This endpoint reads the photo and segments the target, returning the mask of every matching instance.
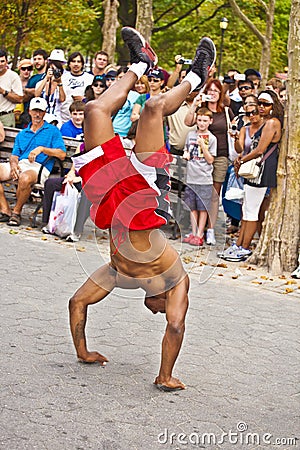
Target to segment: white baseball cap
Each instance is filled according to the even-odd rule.
[[[52,61],[58,61],[62,63],[66,63],[65,54],[64,56],[64,51],[61,49],[56,49],[52,50],[50,55],[48,59]]]
[[[38,109],[42,111],[46,111],[48,104],[47,106],[47,102],[44,98],[38,97],[34,97],[30,102],[29,109],[31,110]]]

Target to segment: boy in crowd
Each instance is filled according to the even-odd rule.
[[[184,238],[183,242],[198,247],[202,246],[204,241],[204,229],[206,224],[212,196],[213,182],[212,174],[214,158],[217,153],[217,139],[208,129],[213,120],[212,112],[207,107],[201,107],[196,113],[196,120],[197,130],[190,131],[187,136],[185,148],[183,157],[187,159],[186,186],[184,199],[186,205],[190,211],[190,216],[192,231],[189,235]]]
[[[84,115],[85,103],[81,101],[74,101],[69,108],[71,119],[62,125],[60,129],[62,136],[71,137],[75,139],[82,140],[83,136],[83,129],[82,127],[84,119]]]

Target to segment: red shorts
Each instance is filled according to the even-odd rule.
[[[141,163],[133,152],[129,158],[126,154],[118,134],[114,138],[86,153],[76,155],[72,158],[76,169],[83,180],[82,185],[88,199],[92,202],[91,217],[95,224],[102,229],[120,227],[132,230],[140,230],[157,228],[167,223],[171,213],[168,193],[170,186],[168,167],[172,158],[165,146]]]

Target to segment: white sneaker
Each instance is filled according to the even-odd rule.
[[[248,249],[244,249],[244,248],[240,246],[233,254],[226,257],[226,259],[227,261],[236,262],[242,261],[248,258],[252,253],[252,251]]]
[[[79,234],[71,233],[68,237],[67,235],[66,241],[69,242],[78,242],[80,239],[81,235]]]
[[[215,229],[207,229],[206,238],[206,243],[209,245],[215,245],[216,243],[215,235],[214,230]]]
[[[224,251],[220,252],[217,253],[217,256],[221,258],[226,259],[228,257],[235,255],[235,254],[239,249],[235,242],[233,244]]]
[[[291,277],[296,279],[300,279],[300,265],[292,272]]]
[[[44,226],[41,230],[43,234],[51,234],[50,231],[47,226]]]

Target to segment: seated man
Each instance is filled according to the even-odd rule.
[[[11,157],[9,163],[0,163],[0,182],[10,180],[18,180],[18,185],[16,195],[17,201],[12,213],[5,197],[3,185],[0,183],[0,222],[7,222],[9,226],[19,226],[21,223],[21,213],[23,206],[27,201],[30,195],[32,187],[38,180],[38,176],[41,166],[44,166],[41,176],[41,183],[43,184],[53,168],[54,162],[53,158],[48,160],[49,157],[56,157],[61,160],[65,160],[66,150],[60,131],[55,127],[44,121],[45,112],[47,107],[47,101],[38,97],[31,100],[29,108],[29,112],[32,121],[27,128],[19,132],[16,137]]]
[[[190,92],[205,83],[209,68],[213,65],[215,58],[215,47],[210,39],[204,38],[200,41],[191,70],[181,84],[164,94],[150,98],[146,103],[139,120],[136,137],[136,147],[128,159],[119,136],[115,136],[111,119],[126,101],[128,93],[134,86],[137,80],[156,63],[156,55],[138,32],[126,26],[122,31],[122,35],[129,48],[131,65],[127,73],[96,100],[87,103],[85,113],[85,152],[72,158],[83,181],[83,186],[87,196],[92,201],[91,216],[99,228],[108,228],[110,233],[111,261],[95,271],[73,296],[69,303],[71,333],[79,360],[90,363],[95,362],[105,365],[108,359],[97,352],[87,350],[85,331],[88,306],[102,300],[116,287],[135,289],[142,288],[146,294],[146,305],[154,312],[166,312],[167,325],[162,344],[162,355],[160,371],[154,383],[159,387],[166,390],[184,389],[186,385],[172,376],[172,370],[181,347],[185,328],[185,318],[188,306],[189,280],[177,253],[169,244],[163,233],[157,229],[166,223],[169,212],[169,203],[167,195],[169,187],[168,165],[171,157],[167,152],[164,144],[163,117],[176,111]]]

